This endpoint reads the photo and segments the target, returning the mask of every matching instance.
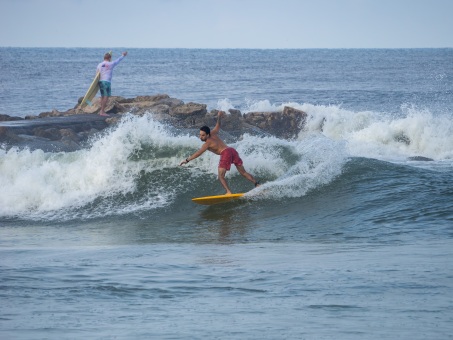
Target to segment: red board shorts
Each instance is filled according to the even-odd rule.
[[[222,151],[220,155],[219,168],[223,168],[227,170],[230,170],[231,164],[235,164],[235,166],[241,166],[243,163],[242,159],[240,158],[238,152],[233,148],[229,147]]]

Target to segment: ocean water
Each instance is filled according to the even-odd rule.
[[[127,97],[165,93],[179,99],[207,104],[209,109],[239,109],[243,112],[282,110],[285,104],[308,112],[307,124],[295,140],[245,134],[238,140],[223,132],[230,145],[238,149],[247,170],[264,183],[255,189],[233,169],[227,177],[234,192],[247,192],[244,199],[218,206],[205,207],[191,203],[191,197],[223,193],[216,178],[218,156],[207,153],[183,168],[177,164],[201,146],[195,130],[179,130],[155,121],[152,112],[142,117],[127,115],[119,125],[94,137],[86,148],[73,152],[48,153],[38,150],[0,148],[0,339],[142,338],[185,339],[451,339],[453,332],[453,49],[364,50],[238,50],[132,49],[114,72],[112,94]],[[75,106],[88,87],[104,51],[96,49],[54,49],[0,48],[0,113],[23,117],[54,109],[63,111]],[[115,58],[123,49],[114,49]]]

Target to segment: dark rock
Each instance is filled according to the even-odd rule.
[[[15,133],[6,127],[2,126],[0,126],[0,142],[9,142],[16,143],[22,141],[22,138],[21,138]]]
[[[408,145],[410,145],[411,141],[410,138],[403,133],[402,132],[393,138],[397,142],[402,143]]]
[[[234,109],[229,109],[229,113],[234,116],[239,116],[237,117],[241,116],[242,118],[242,114],[240,110]]]
[[[204,104],[201,104],[190,102],[189,103],[176,106],[170,110],[170,115],[173,116],[184,119],[190,116],[197,116],[206,115],[207,112],[206,107],[208,107]]]
[[[158,104],[149,109],[148,111],[153,113],[160,114],[169,114],[170,112],[170,106],[165,104]]]
[[[1,114],[0,115],[0,121],[10,121],[21,120],[24,118],[12,116]]]
[[[104,129],[109,126],[105,118],[98,115],[74,115],[62,117],[50,117],[27,120],[0,122],[0,139],[5,147],[9,148],[14,146],[23,147],[28,147],[31,149],[38,148],[47,151],[74,151],[76,144],[80,147],[79,143],[84,141],[97,132]]]
[[[39,114],[39,118],[52,117],[59,117],[64,115],[64,114],[54,109],[50,112],[44,112]]]
[[[80,141],[80,138],[78,134],[71,129],[66,128],[64,129],[60,129],[60,131],[59,131],[62,138],[60,139],[65,140],[70,140],[76,142]]]
[[[59,129],[55,128],[48,128],[38,127],[33,130],[35,136],[47,139],[54,141],[61,139],[61,134]]]
[[[184,103],[183,101],[175,98],[166,98],[168,99],[163,99],[158,102],[158,104],[168,105],[170,107],[175,107],[181,105],[185,104]]]
[[[414,157],[409,157],[408,160],[415,161],[434,161],[434,159],[421,156],[412,156]]]
[[[87,106],[82,109],[77,104],[73,109],[63,112],[55,110],[44,112],[37,116],[28,116],[24,119],[0,115],[0,141],[8,147],[16,145],[27,146],[26,142],[44,150],[74,150],[81,147],[84,142],[95,134],[112,125],[117,124],[125,113],[131,113],[135,115],[151,114],[154,119],[167,123],[177,128],[198,129],[205,124],[212,128],[216,123],[218,110],[212,110],[208,114],[206,105],[192,102],[186,104],[181,100],[169,96],[165,94],[138,96],[136,98],[110,97],[105,112],[115,114],[108,117],[102,117],[97,114],[100,110],[100,98],[95,98],[91,106]],[[222,119],[222,134],[237,138],[246,133],[261,135],[269,134],[282,138],[295,138],[306,122],[306,112],[285,106],[282,112],[251,112],[244,115],[239,110],[231,109]]]
[[[306,112],[289,107],[284,107],[283,112],[255,112],[247,113],[244,117],[246,122],[261,129],[266,132],[278,137],[288,139],[297,137],[297,136],[306,120]]]
[[[105,120],[108,125],[113,125],[117,123],[121,120],[121,116],[117,115],[115,116],[106,118],[106,120]]]
[[[116,101],[112,101],[114,102],[110,102],[105,109],[105,112],[109,114],[113,114],[122,113],[126,111],[127,111],[123,105],[120,102]]]
[[[158,102],[171,98],[166,94],[156,94],[158,95],[146,96],[137,96],[134,100],[133,98],[133,102]]]

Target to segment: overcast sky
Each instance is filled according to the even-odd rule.
[[[0,0],[0,47],[97,47],[110,48],[114,47],[167,48],[418,48],[453,47],[453,0],[103,0]]]

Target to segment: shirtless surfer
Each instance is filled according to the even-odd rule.
[[[193,154],[181,162],[180,165],[181,166],[198,157],[207,150],[208,150],[220,156],[220,160],[218,168],[218,177],[220,182],[226,191],[226,195],[231,195],[232,193],[225,178],[226,172],[230,170],[231,164],[235,165],[240,174],[253,183],[256,188],[259,184],[253,176],[246,171],[243,165],[243,162],[234,148],[228,146],[219,138],[218,133],[220,129],[220,125],[221,117],[226,113],[222,111],[218,112],[217,122],[213,130],[206,126],[201,127],[199,136],[201,141],[205,142],[201,148]]]

